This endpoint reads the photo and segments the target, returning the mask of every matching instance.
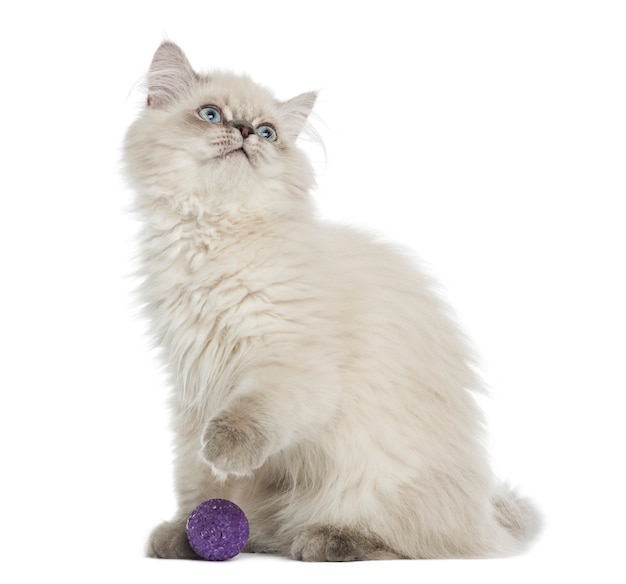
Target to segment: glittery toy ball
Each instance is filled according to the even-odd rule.
[[[194,551],[202,558],[213,561],[223,561],[232,558],[242,551],[249,536],[249,526],[248,521],[242,509],[232,502],[224,499],[212,499],[202,503],[195,508],[188,518],[186,529],[189,542]]]

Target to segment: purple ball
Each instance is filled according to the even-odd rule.
[[[213,561],[221,561],[230,559],[242,551],[249,537],[249,526],[248,521],[242,509],[232,502],[222,499],[212,499],[199,504],[190,515],[188,519],[186,529],[189,542],[194,551],[202,558]]]

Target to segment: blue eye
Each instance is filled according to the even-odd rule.
[[[222,114],[219,108],[212,106],[209,105],[201,107],[198,111],[198,115],[206,121],[213,123],[218,123],[222,121]]]
[[[267,124],[264,124],[257,127],[256,132],[259,136],[267,140],[272,142],[276,141],[277,137],[277,133],[273,127]]]

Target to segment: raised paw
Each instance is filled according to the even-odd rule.
[[[155,528],[149,538],[146,553],[147,557],[169,559],[201,559],[191,547],[187,538],[185,522],[165,522]]]
[[[376,536],[370,535],[359,530],[348,528],[339,528],[323,525],[317,525],[308,528],[301,533],[294,542],[291,549],[291,556],[295,559],[306,561],[331,561],[335,562],[382,559],[398,559],[402,557],[384,544],[381,539]]]
[[[238,412],[225,412],[210,420],[202,436],[202,454],[205,460],[210,464],[217,475],[244,475],[261,466],[268,455],[268,440],[260,425],[248,416],[243,416]]]

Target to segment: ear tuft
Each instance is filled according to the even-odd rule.
[[[183,93],[197,77],[182,50],[174,43],[167,41],[161,44],[155,53],[148,74],[148,92],[147,105],[152,108],[161,108],[166,107]]]
[[[283,103],[283,111],[287,120],[289,133],[295,138],[300,134],[311,112],[317,98],[317,92],[306,92],[295,97]]]

